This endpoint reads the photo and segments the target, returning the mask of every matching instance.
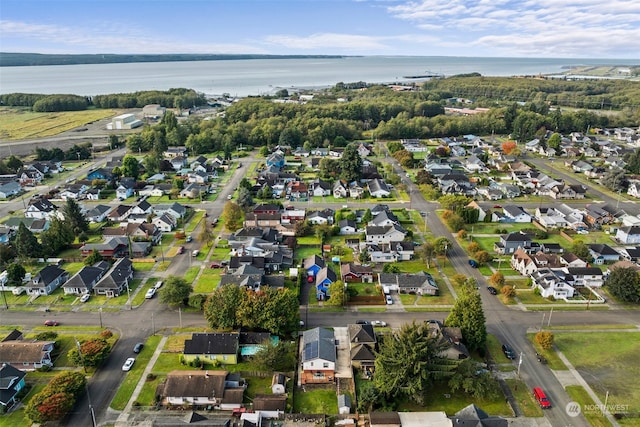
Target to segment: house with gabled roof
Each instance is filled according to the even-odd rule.
[[[319,300],[324,300],[329,298],[328,289],[330,285],[338,280],[336,273],[331,269],[325,266],[325,267],[319,270],[316,276],[316,298]]]
[[[107,217],[107,215],[111,212],[112,208],[111,206],[99,204],[94,207],[85,214],[86,219],[90,222],[95,223],[104,221]]]
[[[462,360],[467,359],[470,355],[469,351],[462,342],[462,333],[459,327],[446,327],[439,322],[428,322],[428,328],[430,336],[441,344],[443,344],[444,349],[441,353],[440,356],[450,360]]]
[[[333,383],[335,375],[337,356],[335,337],[333,330],[322,328],[314,328],[303,332],[302,343],[302,370],[300,380],[302,385],[309,384],[322,384]]]
[[[85,243],[81,248],[82,257],[87,257],[95,250],[105,259],[119,258],[128,256],[129,246],[129,241],[127,237],[118,236],[105,239],[102,243]]]
[[[531,276],[532,282],[532,286],[540,290],[540,295],[544,298],[553,297],[556,299],[565,299],[573,297],[575,290],[560,274],[560,271],[546,268],[536,270]]]
[[[365,228],[366,240],[367,243],[384,244],[388,244],[395,241],[403,241],[407,233],[401,226],[397,224],[385,226],[380,227],[376,226],[369,226]]]
[[[373,372],[375,368],[375,356],[374,351],[377,344],[377,339],[372,325],[349,324],[347,327],[350,343],[350,358],[352,367],[362,370],[366,376],[370,376]]]
[[[567,273],[573,278],[571,284],[574,286],[601,287],[604,283],[604,275],[601,269],[597,267],[570,267],[566,268]]]
[[[533,236],[527,233],[519,231],[500,236],[500,240],[494,244],[494,251],[500,254],[513,254],[519,246],[525,249],[532,247],[532,240]]]
[[[135,179],[126,177],[125,177],[120,180],[120,182],[116,190],[116,197],[121,200],[124,200],[134,195]]]
[[[2,364],[0,367],[0,404],[4,409],[3,413],[6,413],[15,404],[19,402],[18,395],[26,387],[25,379],[26,373],[17,369],[9,364]]]
[[[126,221],[127,217],[131,214],[132,206],[128,205],[121,205],[123,204],[117,206],[110,211],[107,216],[111,221],[115,222],[119,222]]]
[[[573,267],[587,267],[588,263],[580,258],[573,253],[569,252],[561,255],[559,259],[560,263],[564,266]]]
[[[348,235],[357,234],[358,232],[358,228],[356,222],[353,220],[347,219],[343,219],[338,222],[339,232],[340,235]]]
[[[392,211],[388,210],[380,212],[372,217],[368,224],[370,226],[376,226],[380,227],[389,226],[400,223],[400,222],[396,215]]]
[[[593,263],[597,265],[601,265],[607,263],[612,263],[620,260],[621,254],[607,244],[589,244],[588,247],[590,253],[593,259]]]
[[[33,371],[45,366],[50,367],[54,366],[51,354],[55,347],[55,341],[24,340],[21,331],[14,331],[17,333],[7,337],[0,342],[0,366],[5,365],[11,366],[22,371]],[[0,383],[0,395],[2,388]]]
[[[62,285],[65,295],[80,295],[92,293],[94,287],[103,276],[110,268],[110,264],[105,261],[101,261],[91,266],[85,266],[74,275],[66,282]]]
[[[368,182],[368,190],[371,196],[377,198],[389,197],[391,195],[391,191],[385,181],[381,179],[373,179]]]
[[[21,193],[22,189],[21,185],[15,181],[11,181],[4,183],[0,184],[0,197],[5,199]]]
[[[49,295],[68,280],[69,276],[67,272],[56,265],[48,265],[38,272],[32,280],[32,281],[25,286],[26,290],[29,295]]]
[[[337,180],[333,185],[332,189],[332,193],[335,198],[344,198],[348,197],[349,194],[348,185],[345,181],[339,180]]]
[[[341,263],[341,280],[344,282],[352,283],[356,282],[371,283],[373,282],[373,270],[371,266],[367,266],[353,263]]]
[[[518,223],[528,223],[532,221],[532,216],[528,213],[521,207],[513,205],[507,205],[503,207],[503,211],[506,218],[513,222]]]
[[[332,225],[334,220],[334,216],[335,212],[331,209],[328,208],[320,211],[313,211],[307,212],[307,219],[308,223],[313,225],[326,224]]]
[[[316,178],[310,183],[309,188],[309,192],[314,196],[322,197],[331,195],[332,185],[330,182],[326,181]]]
[[[155,216],[152,220],[152,224],[154,224],[160,231],[165,232],[170,232],[177,226],[177,222],[175,218],[167,213],[163,213],[163,214],[159,216]]]
[[[231,333],[193,333],[191,339],[185,340],[183,352],[182,356],[187,363],[198,358],[204,361],[216,361],[226,365],[238,363],[240,348],[240,343],[239,334],[235,332]]]
[[[47,199],[43,197],[39,197],[30,201],[24,215],[28,218],[45,219],[51,219],[54,217],[58,216],[57,211],[57,207]]]
[[[307,276],[317,276],[318,272],[322,269],[326,267],[326,263],[325,263],[324,259],[317,255],[312,255],[304,259],[303,264],[303,268],[305,269]]]
[[[127,258],[120,258],[115,262],[111,268],[94,287],[94,290],[97,295],[105,295],[109,298],[119,296],[128,288],[130,283],[133,278],[133,266],[131,260]]]
[[[626,226],[624,227],[619,227],[617,231],[615,236],[617,241],[623,244],[636,244],[640,243],[640,226]]]
[[[398,292],[404,294],[429,295],[439,295],[439,288],[432,275],[426,272],[421,272],[416,274],[404,273],[382,273],[378,274],[378,282],[385,292],[392,291]]]

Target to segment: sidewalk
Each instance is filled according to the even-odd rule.
[[[163,336],[160,341],[146,367],[134,391],[125,408],[119,416],[118,415],[117,423],[122,423],[122,425],[126,425],[130,413],[134,402],[136,401],[146,381],[148,374],[151,373],[152,369],[160,355],[168,338],[167,336]]]

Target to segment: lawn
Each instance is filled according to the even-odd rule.
[[[585,408],[585,405],[595,405],[595,403],[585,389],[581,386],[566,386],[565,389],[571,400],[580,404],[581,408]],[[612,425],[605,416],[600,411],[588,410],[583,410],[582,412],[591,427],[608,427]]]
[[[320,257],[320,249],[318,245],[314,245],[316,246],[298,246],[295,251],[295,257],[296,259],[301,261],[313,255],[319,255]]]
[[[194,286],[193,292],[203,294],[211,293],[216,288],[220,281],[220,277],[222,273],[222,269],[217,269],[205,268],[202,272]]]
[[[195,211],[194,214],[190,220],[185,230],[186,233],[192,233],[198,225],[204,216],[205,211]]]
[[[135,271],[146,272],[151,271],[155,265],[155,262],[133,262],[133,267]]]
[[[110,407],[117,410],[123,410],[130,399],[147,365],[160,341],[161,337],[159,336],[151,336],[147,341],[140,354],[136,357],[136,361],[131,370],[127,373],[125,378],[112,401]]]
[[[532,394],[526,384],[520,380],[512,379],[507,379],[505,380],[511,391],[520,409],[525,417],[542,417],[543,414],[542,410],[534,399]]]
[[[200,271],[200,267],[190,267],[186,272],[183,278],[187,283],[192,284]]]
[[[303,391],[299,389],[294,390],[293,409],[294,412],[310,414],[337,414],[338,412],[336,392],[333,390],[323,390]]]
[[[606,331],[602,332],[574,333],[555,333],[555,340],[556,345],[580,373],[600,399],[604,402],[608,392],[608,405],[626,405],[627,412],[637,415],[640,411],[640,389],[637,384],[640,373],[640,363],[638,357],[640,350],[640,340],[637,332],[617,332]],[[638,425],[639,418],[629,421],[629,425]]]
[[[541,346],[535,342],[535,333],[528,333],[527,337],[534,347],[538,353],[547,359],[547,363],[549,368],[555,370],[567,370],[567,368],[558,355],[557,352],[552,349],[548,350],[544,350]]]

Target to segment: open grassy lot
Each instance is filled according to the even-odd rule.
[[[579,403],[583,408],[586,405],[594,405],[595,403],[584,388],[580,386],[568,386],[564,388],[572,401]],[[582,412],[591,427],[608,427],[612,425],[605,416],[597,411],[588,410]]]
[[[45,137],[55,135],[82,126],[91,122],[115,115],[115,111],[111,110],[93,110],[66,112],[42,113],[32,112],[27,109],[23,109],[2,107],[0,110],[0,138],[8,140],[14,140]]]
[[[300,389],[296,389],[294,393],[293,404],[293,411],[296,412],[311,414],[338,414],[337,399],[335,390],[310,390],[305,392]]]
[[[147,341],[140,354],[136,357],[136,361],[131,370],[127,373],[125,378],[113,399],[110,406],[114,409],[119,410],[123,410],[131,397],[148,363],[160,341],[161,337],[159,336],[151,336]]]
[[[529,417],[543,417],[543,412],[542,410],[534,399],[532,393],[524,382],[514,379],[507,379],[506,382],[512,392],[517,403],[524,416]]]
[[[564,333],[555,333],[555,344],[576,368],[598,396],[603,402],[608,391],[608,405],[627,405],[628,413],[640,414],[640,389],[637,385],[640,377],[640,360],[638,356],[640,349],[640,335],[635,332],[608,332]],[[632,425],[638,425],[640,419],[626,420]]]

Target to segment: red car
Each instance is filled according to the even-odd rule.
[[[210,264],[210,268],[222,268],[222,264],[217,262],[214,262]]]
[[[178,254],[183,254],[184,252],[184,247],[182,246],[180,246],[177,251]]]
[[[59,324],[60,323],[54,320],[46,320],[44,323],[45,326],[58,326]]]
[[[315,277],[313,276],[308,276],[307,281],[309,283],[313,283],[315,279]]]

